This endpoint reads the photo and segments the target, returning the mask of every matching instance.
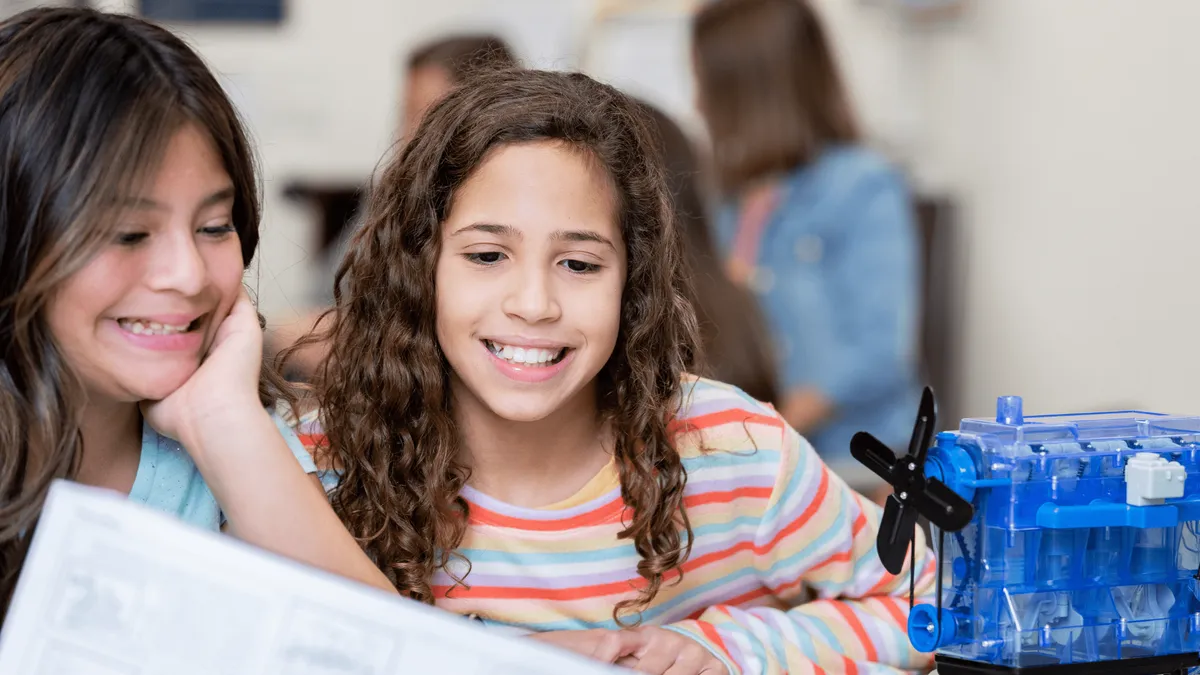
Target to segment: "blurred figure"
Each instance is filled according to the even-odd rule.
[[[499,37],[489,34],[449,36],[420,46],[409,55],[401,125],[401,139],[407,141],[419,125],[425,112],[454,88],[465,81],[473,70],[512,67],[516,66],[517,62],[510,47]]]
[[[716,232],[730,278],[757,294],[772,329],[784,393],[780,408],[786,419],[809,439],[828,465],[861,490],[874,490],[880,483],[848,454],[850,438],[864,429],[896,448],[907,447],[918,402],[915,321],[919,299],[918,254],[910,197],[902,178],[879,156],[864,146],[820,18],[804,0],[716,0],[703,6],[693,22],[693,53],[699,109],[709,129],[724,204],[716,220]]]
[[[464,34],[440,38],[417,47],[406,58],[407,71],[399,122],[399,141],[402,145],[411,139],[427,111],[456,87],[466,82],[472,72],[489,69],[517,67],[518,63],[511,48],[499,37],[489,34]],[[297,321],[276,327],[272,332],[271,347],[278,352],[291,345],[313,328],[333,302],[334,276],[357,226],[356,222],[346,225],[326,258],[329,262],[322,271],[320,306],[303,314]],[[292,380],[308,381],[326,357],[327,351],[322,343],[304,347],[289,359],[287,377]]]
[[[779,404],[775,363],[771,355],[770,337],[755,297],[745,289],[732,283],[723,271],[712,240],[706,205],[708,200],[702,197],[701,167],[691,142],[679,126],[660,110],[643,102],[643,107],[650,117],[661,140],[671,193],[692,273],[695,306],[700,324],[706,368],[697,373],[738,387],[757,400],[775,405]]]

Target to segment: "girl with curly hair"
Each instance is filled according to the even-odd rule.
[[[690,304],[682,248],[657,142],[642,109],[626,95],[580,74],[505,70],[481,76],[433,107],[406,148],[387,166],[370,199],[366,220],[340,270],[330,336],[333,352],[316,381],[322,409],[307,418],[309,441],[338,478],[330,493],[334,509],[397,588],[411,598],[492,624],[518,628],[552,644],[647,673],[796,673],[926,666],[906,639],[908,572],[893,578],[880,566],[874,547],[881,512],[825,468],[809,444],[770,407],[725,384],[689,376],[698,356],[697,322]],[[917,539],[918,593],[930,591],[934,570],[931,553]],[[810,588],[820,599],[803,603]]]

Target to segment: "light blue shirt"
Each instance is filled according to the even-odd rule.
[[[224,521],[224,516],[213,494],[187,451],[175,440],[158,433],[145,421],[143,427],[141,456],[134,483],[129,496],[131,500],[172,515],[191,525],[213,531],[219,530]],[[306,473],[315,473],[317,469],[310,454],[300,441],[295,430],[278,415],[272,412],[272,418],[296,458]]]
[[[880,156],[860,146],[835,146],[781,180],[778,206],[766,221],[749,284],[759,300],[773,337],[784,392],[813,386],[836,404],[835,417],[806,437],[830,467],[858,466],[849,453],[849,439],[860,430],[870,431],[901,455],[907,449],[919,402],[916,343],[919,302],[919,253],[911,197],[901,176]],[[729,256],[738,227],[739,203],[728,203],[721,209],[714,225],[717,243]]]

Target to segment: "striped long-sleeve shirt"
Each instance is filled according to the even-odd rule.
[[[883,568],[874,549],[881,509],[849,488],[822,464],[810,445],[773,410],[732,387],[703,379],[689,379],[684,386],[685,405],[671,428],[687,474],[685,504],[694,534],[692,554],[684,563],[682,579],[672,573],[642,617],[644,623],[679,631],[703,643],[735,673],[856,673],[930,670],[931,658],[912,649],[906,634],[909,583],[908,568],[894,577]],[[460,550],[472,566],[463,586],[454,587],[450,576],[440,571],[434,580],[438,606],[455,613],[479,615],[484,621],[534,631],[617,628],[612,615],[614,604],[635,596],[644,583],[635,570],[639,558],[631,540],[617,538],[629,516],[612,463],[576,495],[562,503],[536,509],[507,505],[468,487],[464,495],[470,506],[470,525]],[[917,597],[932,594],[935,569],[933,555],[917,530]],[[816,597],[804,603],[806,588]]]

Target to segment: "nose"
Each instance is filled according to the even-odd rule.
[[[207,282],[208,270],[194,239],[188,230],[182,233],[166,234],[158,238],[157,246],[152,250],[148,280],[149,287],[154,291],[174,292],[188,297],[199,295],[203,290]]]
[[[551,271],[532,265],[511,275],[511,284],[504,297],[501,308],[508,315],[531,324],[554,321],[561,317],[561,310]]]

